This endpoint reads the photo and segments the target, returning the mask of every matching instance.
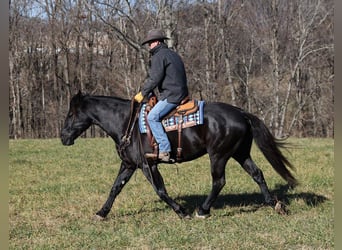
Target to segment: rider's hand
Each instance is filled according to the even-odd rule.
[[[139,103],[141,103],[144,98],[144,97],[140,91],[139,93],[138,93],[134,96],[134,100],[138,102]]]

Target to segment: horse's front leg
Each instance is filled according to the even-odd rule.
[[[101,220],[105,218],[107,216],[111,209],[115,199],[125,185],[130,179],[134,172],[135,172],[136,168],[131,166],[126,163],[122,162],[121,165],[119,172],[115,180],[108,197],[107,200],[102,207],[96,214],[96,219],[100,219]]]
[[[142,170],[145,176],[152,185],[155,191],[161,199],[169,205],[177,214],[180,218],[190,219],[190,215],[187,213],[183,207],[171,198],[169,196],[166,190],[164,182],[162,177],[158,169],[156,164],[151,165],[153,166],[148,166],[147,164],[143,164]]]

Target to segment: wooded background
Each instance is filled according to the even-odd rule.
[[[334,117],[333,111],[334,95],[334,65],[333,24],[334,0],[215,0],[211,1],[169,0],[126,1],[116,0],[9,0],[9,7],[9,95],[9,138],[45,138],[58,137],[66,115],[70,98],[80,90],[86,93],[100,95],[112,95],[129,99],[137,92],[147,76],[149,59],[148,49],[139,44],[151,28],[162,28],[170,39],[167,44],[181,55],[185,63],[190,91],[192,98],[230,103],[255,114],[264,120],[275,136],[280,137],[292,136],[303,137],[333,137]],[[93,127],[83,136],[105,136],[99,129]]]

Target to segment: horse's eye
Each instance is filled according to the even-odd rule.
[[[68,117],[72,117],[73,116],[73,112],[69,112],[68,115]]]

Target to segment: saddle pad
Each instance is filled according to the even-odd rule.
[[[198,125],[203,124],[203,115],[204,101],[197,101],[199,108],[196,112],[188,115],[183,116],[183,123],[182,127],[184,128]],[[162,121],[162,125],[164,126],[165,131],[168,131],[177,130],[180,117],[176,116],[172,116],[167,119],[163,119]],[[147,132],[146,123],[145,111],[146,107],[146,103],[144,103],[140,111],[139,120],[139,128],[141,133],[145,133]]]

